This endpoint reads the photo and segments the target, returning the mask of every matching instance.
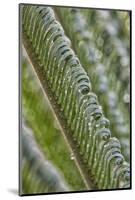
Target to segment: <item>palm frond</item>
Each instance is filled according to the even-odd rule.
[[[130,185],[130,174],[129,165],[125,160],[121,152],[121,146],[119,140],[111,136],[110,125],[109,120],[105,118],[97,97],[92,91],[91,81],[71,47],[71,41],[65,36],[64,31],[60,23],[56,20],[55,15],[52,9],[48,7],[36,6],[24,6],[22,12],[23,39],[24,45],[43,88],[47,94],[58,119],[61,125],[64,134],[69,144],[73,151],[76,160],[86,185],[90,189],[101,189],[124,188],[128,188]]]

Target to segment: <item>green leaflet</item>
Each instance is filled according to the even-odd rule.
[[[57,6],[56,11],[67,34],[73,42],[73,46],[80,59],[81,62],[91,78],[93,87],[95,92],[99,95],[99,99],[103,107],[104,112],[111,121],[111,129],[113,132],[113,136],[116,136],[120,140],[122,147],[122,151],[127,161],[131,160],[130,159],[130,144],[129,121],[129,109],[125,103],[123,103],[123,98],[127,95],[127,99],[129,92],[127,88],[129,80],[129,61],[127,62],[126,66],[121,64],[121,60],[124,59],[129,60],[128,50],[129,49],[123,46],[127,44],[124,36],[124,45],[118,36],[119,31],[115,32],[119,29],[113,26],[118,26],[120,30],[120,22],[115,20],[111,15],[110,11],[91,10],[87,9],[81,10],[73,8],[58,8]],[[107,54],[109,52],[108,47],[113,51],[111,53]],[[110,29],[116,31],[111,33]],[[114,12],[115,16],[119,13]],[[98,19],[95,21],[93,20]]]
[[[42,69],[45,73],[44,78],[47,80],[55,99],[63,112],[63,115],[69,128],[70,136],[75,142],[75,148],[79,147],[80,158],[82,158],[85,164],[90,171],[90,176],[92,176],[94,182],[98,189],[125,188],[130,186],[130,176],[129,167],[121,153],[121,146],[119,142],[116,138],[112,137],[109,128],[109,121],[104,116],[101,107],[98,102],[97,97],[92,91],[90,80],[74,52],[71,48],[69,40],[65,37],[63,29],[59,23],[56,20],[52,9],[48,7],[28,6],[23,6],[22,17],[23,33],[31,45],[31,49],[38,59],[38,69]]]

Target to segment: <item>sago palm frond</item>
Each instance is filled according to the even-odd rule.
[[[34,6],[23,6],[22,11],[22,36],[24,45],[39,79],[45,92],[46,92],[62,128],[62,132],[64,135],[73,152],[75,159],[80,170],[81,174],[88,189],[92,189],[99,190],[97,189],[130,188],[130,172],[129,165],[121,153],[121,146],[119,140],[111,135],[109,120],[104,115],[101,107],[99,104],[96,94],[92,92],[92,88],[90,79],[80,62],[78,58],[71,47],[71,42],[65,35],[63,28],[56,19],[53,11],[50,7]]]

